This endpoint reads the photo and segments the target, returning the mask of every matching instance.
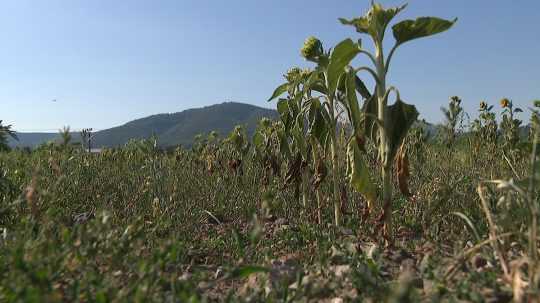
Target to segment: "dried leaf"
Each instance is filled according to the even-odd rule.
[[[404,196],[408,197],[412,196],[409,189],[408,185],[408,181],[410,176],[408,158],[406,152],[405,141],[401,146],[396,156],[396,172],[397,176],[398,186],[401,192]]]

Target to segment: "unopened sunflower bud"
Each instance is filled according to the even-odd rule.
[[[457,96],[453,96],[452,98],[451,96],[451,102],[457,104],[455,105],[460,105],[460,104],[462,100]]]
[[[311,60],[315,59],[319,57],[323,54],[323,49],[322,42],[318,39],[315,37],[311,36],[305,40],[304,44],[301,50],[301,55],[305,58],[309,60]]]
[[[534,107],[540,108],[540,100],[535,100],[533,104],[534,104]]]
[[[480,103],[480,110],[484,110],[487,109],[487,103],[483,101],[481,102]]]
[[[297,67],[292,67],[294,68],[289,69],[285,75],[286,80],[290,82],[294,82],[298,80],[302,73],[302,71],[301,69]]]

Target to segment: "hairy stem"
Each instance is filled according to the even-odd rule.
[[[336,148],[337,142],[334,140],[331,147],[332,151],[332,168],[333,182],[334,204],[335,225],[340,227],[341,223],[341,207],[339,191],[338,182],[339,178],[338,175],[339,171],[338,162],[338,157]],[[335,134],[334,137],[335,139]]]
[[[382,46],[382,40],[378,43],[376,43],[376,65],[377,77],[379,80],[377,87],[378,105],[378,119],[380,124],[379,129],[379,159],[382,165],[383,193],[383,207],[384,229],[385,237],[388,242],[392,243],[392,185],[391,181],[392,163],[391,154],[389,149],[390,145],[386,130],[386,109],[388,96],[386,86],[386,76],[387,68],[385,67],[383,47]]]
[[[335,118],[335,111],[334,96],[328,96],[329,105],[330,117],[332,117],[331,134],[331,154],[333,185],[334,212],[335,220],[335,225],[340,227],[341,223],[341,207],[338,182],[339,182],[339,167],[337,134],[336,135],[337,129],[337,122]]]

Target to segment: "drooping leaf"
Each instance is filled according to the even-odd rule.
[[[261,149],[262,146],[264,146],[264,137],[261,133],[260,131],[256,131],[253,136],[252,140],[253,144],[257,149]]]
[[[460,212],[452,212],[451,214],[456,216],[462,219],[466,223],[473,233],[475,237],[478,242],[481,242],[482,238],[481,238],[479,233],[478,233],[477,229],[470,218],[464,214]]]
[[[309,112],[309,127],[308,134],[314,137],[321,144],[323,144],[326,133],[328,130],[328,125],[325,120],[322,111],[327,110],[321,105],[320,100],[314,99],[311,104]]]
[[[375,41],[380,41],[384,38],[384,34],[388,25],[393,18],[407,6],[406,4],[399,7],[395,7],[386,9],[380,4],[373,4],[369,11],[362,17],[356,18],[349,20],[342,18],[339,19],[342,24],[346,25],[350,25],[354,26],[359,33],[369,34]]]
[[[407,157],[405,145],[403,142],[396,156],[395,163],[398,186],[401,192],[404,196],[408,197],[412,196],[409,189],[408,184],[409,176],[410,178],[409,168],[408,155]]]
[[[280,99],[277,104],[277,110],[280,116],[280,119],[284,126],[284,129],[287,134],[292,126],[292,116],[290,112],[288,103],[289,99]]]
[[[299,183],[301,179],[302,159],[302,155],[299,153],[297,153],[294,159],[294,161],[289,162],[289,167],[287,171],[285,179],[285,183],[288,185],[292,185],[296,183]]]
[[[388,155],[389,159],[393,159],[398,149],[413,123],[417,120],[418,112],[415,106],[404,103],[402,100],[397,100],[394,104],[388,107],[386,113],[387,114],[385,128],[386,128],[389,141],[390,150]]]
[[[305,85],[311,90],[318,92],[322,94],[326,95],[328,91],[325,84],[326,80],[325,76],[323,72],[324,68],[319,65],[311,74],[311,75]]]
[[[303,115],[297,115],[296,119],[296,123],[291,132],[293,136],[295,145],[301,153],[305,160],[307,157],[308,152],[307,148],[304,122],[305,120]]]
[[[345,72],[345,68],[351,61],[359,52],[359,46],[350,39],[346,39],[338,44],[331,53],[330,58],[327,75],[328,87],[328,94],[333,95],[337,88],[339,79],[344,72]]]
[[[439,18],[433,17],[421,17],[414,20],[405,20],[400,22],[396,24],[392,27],[394,36],[396,40],[397,44],[402,44],[408,41],[437,34],[445,31],[452,27],[452,26],[457,20],[457,18],[451,21]]]
[[[277,137],[278,135],[280,153],[286,158],[290,158],[291,156],[290,148],[289,145],[289,141],[288,137],[285,132],[284,129],[281,129],[277,131]]]
[[[368,202],[369,209],[372,209],[375,204],[377,195],[376,191],[376,187],[372,180],[369,170],[361,154],[360,148],[356,140],[354,139],[349,142],[347,150],[347,160],[348,164],[347,169],[347,176],[352,187],[361,194]]]
[[[347,74],[345,83],[346,99],[349,118],[353,126],[355,135],[363,132],[362,121],[362,114],[359,106],[357,97],[356,92],[357,85],[356,84],[356,76],[355,71],[351,69]]]
[[[379,127],[377,122],[378,110],[378,96],[376,92],[378,90],[376,89],[373,91],[375,92],[370,98],[366,99],[362,108],[363,113],[364,117],[364,121],[363,126],[364,126],[364,130],[368,138],[372,140],[372,142],[377,142],[378,130]]]
[[[370,99],[372,95],[371,94],[362,80],[357,76],[355,76],[356,88],[356,89],[361,96],[365,99]]]
[[[268,100],[268,102],[269,102],[278,97],[284,93],[287,92],[289,85],[289,83],[284,83],[276,88],[272,95]]]

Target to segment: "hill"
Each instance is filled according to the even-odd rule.
[[[209,132],[215,130],[222,136],[226,135],[237,125],[245,125],[249,136],[253,134],[257,123],[262,117],[277,118],[278,114],[275,110],[267,109],[247,104],[232,102],[225,103],[173,113],[154,115],[132,121],[120,126],[100,131],[95,134],[93,147],[113,147],[123,145],[132,139],[142,139],[157,135],[159,146],[166,147],[180,145],[188,146],[192,144],[193,139],[197,134]],[[58,135],[54,133],[18,133],[19,142],[12,141],[10,145],[21,147],[27,146],[33,147],[49,141],[58,139]],[[79,134],[73,134],[74,140],[79,142]]]

